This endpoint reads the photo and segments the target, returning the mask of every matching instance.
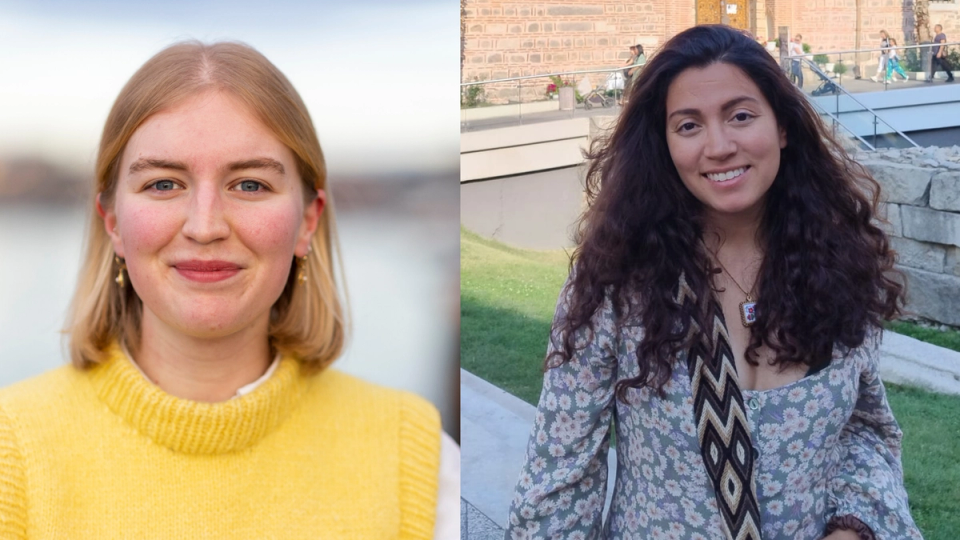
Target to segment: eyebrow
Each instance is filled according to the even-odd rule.
[[[746,101],[756,103],[760,103],[755,98],[747,96],[741,96],[732,99],[724,103],[721,108],[721,111],[726,111]],[[676,115],[700,115],[701,111],[698,109],[689,108],[687,109],[682,109],[674,111],[668,116],[668,120]]]
[[[285,169],[282,163],[272,158],[254,158],[254,159],[232,162],[226,165],[223,169],[229,171],[233,171],[257,169],[271,169],[282,175],[285,175]],[[149,169],[162,169],[184,171],[188,170],[186,164],[182,162],[150,158],[140,158],[131,164],[129,171],[130,174]]]

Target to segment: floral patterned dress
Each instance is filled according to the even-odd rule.
[[[703,464],[693,414],[693,394],[685,358],[679,358],[662,398],[648,388],[629,390],[626,404],[615,398],[615,383],[639,373],[635,353],[643,335],[640,326],[617,327],[609,297],[593,317],[594,332],[582,328],[575,337],[579,351],[570,361],[547,371],[524,465],[512,500],[506,539],[674,539],[713,540],[725,538],[712,485]],[[880,331],[869,333],[863,345],[850,351],[836,346],[829,366],[781,388],[763,391],[743,391],[755,457],[754,477],[764,540],[819,540],[832,516],[853,515],[871,528],[878,540],[922,538],[910,514],[902,479],[900,444],[902,433],[890,410],[878,372]],[[615,426],[617,467],[612,503],[605,523],[600,523],[608,477],[606,462],[611,425]],[[548,354],[561,343],[557,322],[565,317],[568,296],[560,295]]]

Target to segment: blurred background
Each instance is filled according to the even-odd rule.
[[[0,387],[66,363],[60,332],[76,281],[93,195],[93,169],[100,132],[112,102],[129,77],[152,55],[172,43],[186,39],[243,41],[259,50],[290,78],[309,108],[325,154],[336,208],[353,322],[352,339],[336,367],[383,385],[411,390],[435,403],[441,410],[446,431],[459,441],[459,272],[458,201],[459,136],[455,93],[441,91],[457,79],[459,67],[455,5],[434,0],[397,3],[385,1],[238,1],[0,0],[0,371]]]

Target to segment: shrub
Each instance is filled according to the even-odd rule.
[[[461,95],[461,108],[473,108],[478,106],[485,102],[485,91],[483,85],[476,84],[464,87],[463,87]],[[480,81],[475,78],[476,83]]]

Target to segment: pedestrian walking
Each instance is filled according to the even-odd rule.
[[[932,82],[935,75],[938,70],[944,71],[947,76],[946,82],[950,83],[954,81],[954,77],[949,64],[946,59],[946,46],[942,45],[948,41],[943,31],[942,25],[938,24],[934,27],[936,34],[934,40],[938,45],[933,47],[931,62],[931,72],[927,82]]]
[[[887,236],[874,221],[876,206],[859,185],[877,186],[865,169],[851,162],[804,96],[785,78],[777,62],[753,40],[724,25],[700,25],[673,36],[643,70],[610,138],[596,141],[588,154],[586,209],[578,225],[570,275],[561,290],[548,343],[543,388],[524,463],[512,501],[505,539],[604,538],[610,540],[652,538],[785,540],[789,539],[922,538],[909,512],[900,458],[902,433],[891,412],[879,374],[881,323],[898,315],[904,294]],[[607,484],[607,452],[615,429],[617,466],[608,518],[601,522]]]
[[[877,71],[875,75],[870,77],[873,82],[881,82],[880,78],[883,77],[887,70],[887,64],[889,48],[890,47],[889,36],[885,30],[880,30],[881,42],[881,51],[878,63]]]
[[[910,79],[899,63],[898,49],[897,48],[898,44],[895,38],[890,37],[889,39],[890,47],[888,51],[888,60],[885,81],[888,82],[893,82],[898,79],[893,78],[894,71],[902,77],[901,82],[906,82]]]

